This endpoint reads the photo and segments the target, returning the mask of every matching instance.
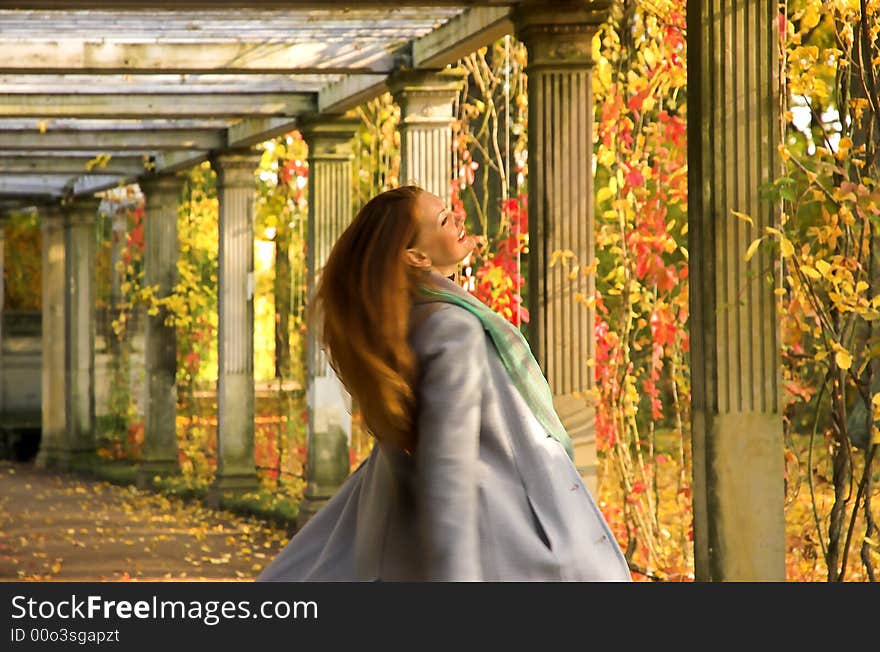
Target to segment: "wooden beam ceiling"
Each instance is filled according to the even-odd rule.
[[[222,131],[200,130],[163,130],[159,131],[137,130],[114,130],[110,131],[48,131],[42,134],[38,131],[22,132],[0,131],[0,149],[25,151],[34,150],[46,150],[69,151],[91,149],[112,152],[135,150],[219,149],[226,146],[226,139]]]
[[[215,150],[251,146],[293,130],[300,117],[343,113],[386,91],[388,75],[403,67],[438,69],[513,30],[509,12],[515,1],[420,0],[392,3],[375,1],[319,2],[300,0],[268,0],[254,6],[224,0],[136,1],[0,1],[0,200],[59,196],[63,192],[96,192],[138,179],[147,161],[155,172],[183,170],[206,160]],[[100,154],[106,166],[92,165]]]
[[[164,118],[268,116],[292,116],[315,112],[317,108],[316,97],[312,94],[261,93],[257,94],[197,94],[193,95],[131,94],[8,94],[0,94],[0,117],[31,117],[42,118],[69,117],[92,118]]]

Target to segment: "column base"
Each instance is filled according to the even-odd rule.
[[[65,471],[89,471],[93,470],[96,459],[94,449],[82,449],[73,451],[59,448],[41,448],[35,460],[35,465],[37,468],[62,470]]]
[[[155,476],[164,477],[180,475],[180,469],[176,459],[170,459],[166,460],[142,460],[137,469],[136,482],[137,489],[149,489],[155,486]]]
[[[210,488],[206,497],[206,503],[208,507],[215,509],[219,508],[222,501],[223,494],[242,494],[259,489],[259,482],[255,473],[242,473],[240,474],[232,474],[217,476]]]
[[[709,563],[711,579],[717,581],[785,581],[784,450],[781,418],[776,414],[754,413],[714,415],[707,464],[709,479],[709,518],[712,522],[709,544],[712,551]]]
[[[96,456],[96,450],[92,448],[73,451],[69,455],[69,469],[75,471],[83,471],[90,472],[94,470],[97,459]]]
[[[43,469],[65,469],[69,467],[69,452],[65,450],[57,448],[48,448],[44,446],[39,450],[35,460],[35,467]]]

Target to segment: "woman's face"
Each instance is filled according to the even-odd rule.
[[[415,206],[415,215],[418,226],[418,230],[414,247],[410,251],[417,250],[413,255],[418,257],[421,266],[427,266],[447,277],[455,272],[458,264],[477,246],[475,236],[467,236],[465,229],[465,216],[463,212],[455,213],[445,205],[441,199],[433,194],[425,191],[418,194]]]

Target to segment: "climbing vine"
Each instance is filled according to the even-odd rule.
[[[787,446],[787,495],[791,505],[789,523],[789,576],[805,575],[837,582],[849,578],[876,579],[876,565],[880,557],[876,507],[878,487],[877,445],[880,441],[880,360],[877,232],[880,225],[880,41],[880,4],[863,0],[792,0],[778,16],[780,55],[784,70],[782,99],[783,141],[778,145],[784,168],[766,192],[781,204],[781,225],[756,234],[745,258],[764,246],[783,262],[783,280],[776,292],[781,302]],[[749,215],[737,216],[751,223]]]
[[[690,577],[692,548],[689,436],[690,379],[686,357],[688,349],[687,178],[685,86],[686,82],[685,3],[680,0],[646,3],[630,0],[619,4],[612,18],[600,31],[593,50],[597,60],[594,88],[597,109],[596,178],[596,264],[571,270],[573,274],[596,274],[596,295],[579,299],[596,307],[597,446],[602,460],[603,506],[632,565],[657,578],[680,579]]]

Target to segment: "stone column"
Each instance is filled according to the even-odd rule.
[[[250,491],[258,486],[254,456],[254,288],[254,231],[255,173],[260,157],[256,150],[244,149],[221,153],[211,160],[217,175],[217,188],[219,203],[219,302],[218,441],[218,466],[212,493],[212,502],[216,504],[222,491]]]
[[[42,297],[42,357],[41,396],[42,428],[40,448],[36,460],[37,467],[66,467],[69,463],[67,440],[66,411],[65,335],[66,329],[64,216],[60,204],[51,204],[41,209],[42,241],[41,293]]]
[[[156,475],[179,473],[176,427],[177,391],[176,385],[177,355],[175,328],[166,324],[167,311],[161,308],[156,315],[146,315],[145,334],[146,400],[144,441],[137,481],[139,486],[148,486]],[[145,197],[144,235],[145,241],[144,273],[146,286],[157,286],[156,297],[160,299],[171,295],[177,279],[177,263],[179,255],[177,228],[179,198],[185,179],[183,175],[165,174],[147,177],[139,182]]]
[[[764,280],[768,273],[778,274],[777,263],[762,252],[744,263],[747,246],[767,226],[778,224],[777,208],[760,197],[759,187],[773,180],[779,170],[777,147],[779,140],[777,37],[777,4],[768,0],[734,0],[721,6],[709,0],[688,1],[688,102],[689,216],[694,532],[696,579],[701,580],[785,580],[784,473],[779,329],[772,286]],[[732,209],[752,216],[755,227],[731,215]]]
[[[4,320],[5,296],[5,227],[8,217],[4,209],[0,208],[0,419],[8,409],[6,402],[6,389],[7,381],[4,370],[4,345],[5,339]],[[5,441],[0,441],[0,452],[5,448]]]
[[[548,266],[554,250],[571,250],[582,267],[591,264],[595,258],[592,155],[593,103],[591,84],[593,35],[606,18],[610,2],[535,2],[528,0],[517,9],[515,20],[517,35],[528,47],[528,80],[529,124],[528,145],[529,171],[529,343],[551,386],[557,410],[573,442],[579,472],[593,493],[596,489],[595,406],[591,391],[595,384],[593,367],[587,361],[595,356],[594,309],[575,301],[576,294],[591,295],[595,292],[593,277],[579,275],[572,281],[563,265]]]
[[[96,222],[100,200],[94,196],[74,198],[67,207],[65,221],[65,295],[67,316],[65,345],[66,349],[67,441],[71,466],[89,465],[96,447],[95,430],[94,364],[95,318],[95,278]]]
[[[389,81],[389,87],[396,103],[400,106],[401,160],[400,182],[402,186],[414,180],[424,189],[440,197],[444,202],[448,202],[450,194],[450,184],[453,178],[452,143],[453,102],[462,87],[467,72],[459,69],[448,69],[441,71],[408,71],[395,74]]]
[[[9,381],[5,371],[6,325],[5,313],[6,299],[5,273],[6,269],[6,222],[9,217],[4,209],[0,207],[0,420],[4,418],[9,410],[8,400],[6,391]],[[0,454],[5,457],[11,453],[12,440],[4,435],[0,440]]]
[[[352,140],[360,123],[356,120],[332,116],[319,116],[301,124],[301,132],[309,147],[309,168],[307,242],[307,264],[308,296],[313,298],[318,277],[335,242],[352,219]],[[332,496],[349,474],[349,448],[351,433],[350,398],[341,383],[327,363],[314,330],[310,329],[307,342],[307,388],[308,416],[306,476],[308,482],[299,512],[298,527],[302,527]]]

